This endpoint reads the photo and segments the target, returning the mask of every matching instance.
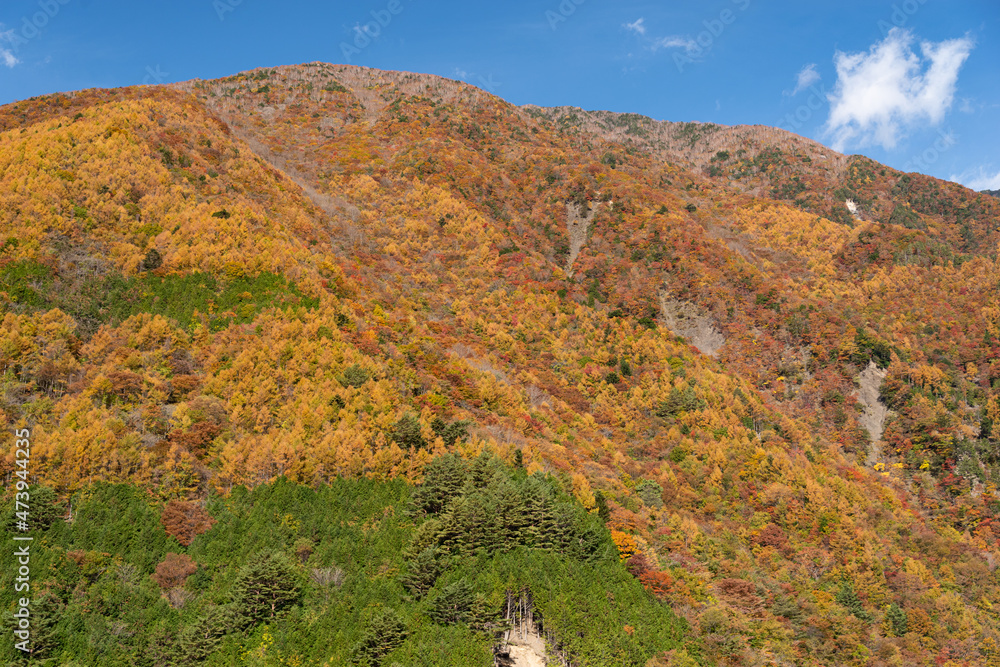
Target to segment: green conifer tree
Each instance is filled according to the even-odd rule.
[[[886,617],[889,622],[890,629],[895,636],[899,637],[905,635],[908,630],[908,620],[906,612],[895,603],[892,603],[886,613]]]
[[[406,638],[408,634],[407,628],[396,612],[391,609],[384,609],[375,613],[367,623],[361,639],[353,648],[352,655],[354,664],[372,667],[378,667],[382,664],[383,658],[401,644]]]
[[[602,491],[595,491],[595,501],[598,511],[598,515],[602,522],[606,524],[610,519],[610,509],[607,503],[607,499]]]
[[[418,554],[415,560],[409,562],[407,570],[400,578],[400,583],[418,599],[422,598],[433,586],[441,571],[441,566],[438,560],[438,550],[434,547],[427,547]]]
[[[240,614],[252,624],[267,618],[272,618],[299,599],[301,588],[295,569],[283,554],[265,554],[252,559],[241,571],[233,587],[233,600]]]
[[[445,625],[460,623],[468,623],[473,617],[472,613],[476,600],[475,592],[464,577],[457,581],[445,586],[440,594],[434,598],[431,605],[430,614],[435,622]]]

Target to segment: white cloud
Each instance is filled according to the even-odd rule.
[[[972,105],[972,100],[969,98],[961,98],[960,111],[964,113],[974,113],[975,109]]]
[[[468,76],[468,72],[460,68],[454,68],[454,74],[457,79],[465,80]]]
[[[711,36],[707,31],[702,33],[710,39],[709,44],[699,44],[699,40],[703,39],[701,35],[696,39],[688,35],[676,35],[659,36],[647,35],[647,27],[643,16],[633,22],[621,24],[624,29],[638,34],[640,44],[643,50],[655,53],[663,49],[683,49],[689,58],[699,58],[711,42]]]
[[[8,68],[12,68],[20,62],[9,49],[4,48],[0,46],[0,58],[3,62]]]
[[[0,46],[0,61],[9,68],[11,68],[20,63],[14,54],[10,49]],[[0,41],[5,41],[13,43],[14,30],[8,30],[6,31],[0,31]],[[0,24],[0,29],[3,29],[3,24]]]
[[[828,97],[832,106],[826,129],[827,134],[833,136],[833,149],[843,151],[846,146],[878,144],[887,149],[893,148],[905,128],[923,123],[935,124],[941,121],[952,104],[959,70],[975,45],[968,37],[934,43],[925,41],[920,43],[920,57],[912,50],[913,34],[908,30],[893,28],[884,40],[872,46],[868,53],[849,54],[837,51],[834,60],[838,77],[835,90]]]
[[[986,190],[1000,190],[1000,171],[991,174],[981,165],[978,169],[971,170],[959,175],[952,175],[949,180],[960,183],[973,190],[979,191]]]
[[[651,47],[654,52],[660,48],[683,48],[688,51],[697,51],[699,48],[697,43],[694,39],[678,36],[672,36],[655,39]]]
[[[626,23],[622,26],[627,29],[635,32],[641,35],[645,35],[646,31],[644,24],[644,18],[641,17],[635,21],[631,23]]]
[[[820,74],[816,71],[816,63],[810,63],[802,68],[797,75],[797,81],[795,89],[791,93],[792,96],[796,95],[803,90],[819,81],[821,78]]]

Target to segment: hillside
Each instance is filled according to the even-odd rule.
[[[488,451],[572,500],[621,555],[600,564],[641,583],[666,627],[684,627],[667,642],[626,619],[614,627],[624,651],[611,662],[572,638],[602,631],[604,621],[573,621],[547,639],[571,664],[1000,665],[999,497],[1000,394],[1000,201],[930,177],[900,173],[859,156],[844,156],[778,129],[657,122],[631,114],[517,107],[464,83],[423,75],[312,63],[181,84],[54,95],[0,107],[0,277],[5,473],[16,472],[14,428],[31,428],[31,480],[54,490],[57,513],[75,507],[104,483],[129,485],[153,516],[179,500],[203,506],[218,523],[189,542],[139,555],[56,522],[51,544],[129,561],[146,583],[168,549],[212,568],[211,582],[183,584],[185,605],[161,604],[165,627],[182,628],[231,598],[237,565],[208,554],[228,503],[276,484],[345,488],[346,480],[420,484],[430,463],[453,451],[469,461]],[[394,623],[373,607],[364,613],[413,636],[436,623],[427,601],[411,600],[389,561],[383,571],[351,570],[355,586],[393,586]],[[303,650],[286,622],[283,642],[266,660],[344,660]],[[261,645],[261,627],[234,623],[226,637],[229,655]],[[274,547],[294,562],[297,539],[325,539],[289,510],[294,527]],[[451,544],[446,524],[423,519],[403,541]],[[317,587],[285,613],[332,616],[333,605]],[[141,621],[116,610],[81,611],[83,628],[90,612],[135,634]],[[45,585],[66,606],[101,576],[76,585]],[[432,631],[444,633],[490,633],[463,616]],[[466,580],[494,608],[504,583]],[[291,568],[332,568],[326,546]],[[398,664],[458,664],[445,656],[421,663],[403,647]],[[583,565],[572,565],[565,581],[587,579]],[[433,600],[462,576],[434,583]]]

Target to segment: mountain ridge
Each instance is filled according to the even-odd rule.
[[[9,184],[0,201],[5,217],[2,266],[6,424],[34,420],[38,474],[65,496],[100,478],[146,487],[162,502],[270,483],[279,476],[310,485],[345,476],[421,479],[430,459],[453,450],[471,459],[484,450],[556,476],[567,493],[605,522],[637,579],[684,617],[711,659],[723,664],[825,664],[849,641],[874,664],[931,664],[935,659],[986,660],[998,627],[986,604],[997,587],[996,459],[997,379],[997,202],[959,187],[842,155],[843,171],[824,170],[799,149],[765,144],[768,136],[815,149],[776,130],[735,156],[753,129],[719,129],[690,143],[688,124],[648,125],[652,139],[625,131],[640,118],[588,112],[582,127],[571,126],[563,109],[518,108],[459,81],[346,66],[312,64],[253,70],[221,79],[30,100],[0,108],[0,165]],[[886,376],[877,395],[890,413],[881,442],[871,443],[854,379],[873,363]],[[710,358],[675,334],[702,327],[725,340]],[[863,219],[832,212],[847,199],[857,202]],[[468,436],[448,441],[446,426],[468,421]]]

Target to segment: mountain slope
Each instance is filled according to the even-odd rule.
[[[779,130],[659,124],[637,116],[513,106],[467,85],[434,77],[315,63],[170,86],[49,96],[0,109],[3,234],[5,428],[31,423],[34,474],[65,495],[100,479],[141,485],[162,501],[267,484],[280,475],[309,485],[354,476],[420,478],[431,457],[453,449],[470,458],[486,449],[559,477],[565,491],[603,518],[634,575],[687,619],[712,658],[722,664],[842,664],[845,645],[857,664],[984,664],[1000,630],[990,600],[997,598],[997,388],[1000,383],[997,201],[921,175],[903,175],[862,158],[841,156]],[[854,384],[871,365],[886,372],[879,395],[888,409],[880,440],[871,443],[873,387]],[[859,205],[859,220],[844,212],[847,198]],[[15,469],[12,434],[5,466]],[[466,437],[447,428],[467,422]]]

